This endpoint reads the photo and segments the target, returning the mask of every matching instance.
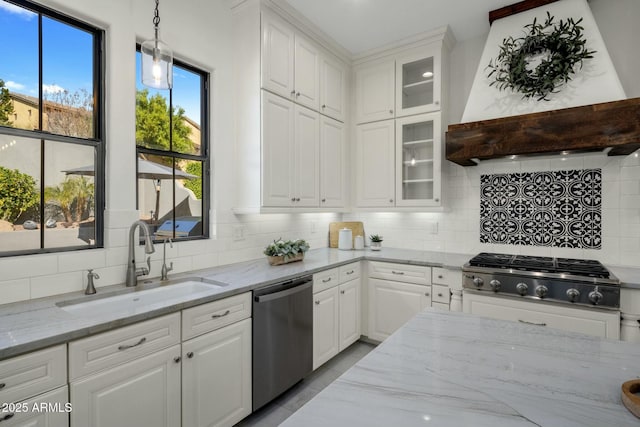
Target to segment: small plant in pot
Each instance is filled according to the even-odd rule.
[[[371,250],[377,251],[381,250],[383,238],[382,236],[375,234],[373,234],[369,236],[369,237],[371,244]]]
[[[304,240],[300,239],[294,241],[288,240],[283,240],[280,238],[267,246],[263,253],[268,256],[269,263],[272,265],[279,265],[297,261],[302,261],[304,257],[304,253],[310,248],[309,244]]]

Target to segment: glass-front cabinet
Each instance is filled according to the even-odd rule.
[[[441,188],[441,142],[440,113],[438,112],[396,119],[396,206],[440,206]]]
[[[431,49],[427,51],[396,59],[396,117],[411,115],[440,110],[441,66],[440,49]]]

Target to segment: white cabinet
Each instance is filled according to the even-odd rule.
[[[338,286],[339,292],[339,350],[341,351],[347,348],[359,339],[361,334],[361,283],[360,279],[355,279],[342,284]]]
[[[232,426],[251,413],[251,319],[246,319],[185,342],[182,346],[182,427],[219,426]]]
[[[356,123],[360,124],[375,121],[389,119],[394,117],[395,89],[395,62],[393,60],[372,64],[365,64],[355,69],[355,93]]]
[[[320,68],[320,112],[339,121],[344,122],[346,117],[347,72],[346,67],[342,62],[328,55],[323,55],[321,59]]]
[[[320,123],[319,114],[263,90],[262,105],[262,142],[263,150],[262,161],[263,165],[262,176],[262,205],[269,207],[310,206],[319,206],[319,155]]]
[[[318,111],[319,107],[320,91],[320,53],[319,48],[312,42],[299,34],[295,34],[294,72],[295,80],[295,101],[312,109]]]
[[[620,339],[620,315],[618,311],[611,312],[604,310],[587,310],[549,304],[534,303],[508,298],[487,296],[465,290],[463,300],[463,312],[503,320],[509,320],[540,327],[541,328],[548,327],[613,339]]]
[[[394,159],[395,155],[394,142],[394,120],[389,120],[356,126],[356,192],[357,196],[356,205],[360,207],[390,207],[395,206],[395,180]]]
[[[13,411],[10,406],[7,411],[0,413],[0,421],[3,427],[69,427],[69,413],[72,409],[68,404],[68,389],[66,385],[47,393],[41,394],[31,399],[25,401],[19,402],[17,407],[22,411]],[[43,411],[33,411],[34,406],[37,408],[43,408]]]
[[[313,315],[313,368],[314,370],[335,356],[339,351],[340,340],[339,333],[339,297],[338,286],[334,287],[312,295],[314,300]]]
[[[335,208],[346,206],[348,181],[346,174],[347,144],[346,139],[346,128],[344,123],[338,121],[327,117],[321,116],[320,122],[320,207]]]
[[[419,52],[396,58],[396,88],[395,92],[396,116],[398,117],[440,110],[442,72],[440,47],[427,46]]]
[[[180,345],[171,347],[132,361],[71,382],[70,393],[73,410],[70,414],[72,427],[154,426],[158,427],[181,426],[180,378],[181,374],[180,355]]]
[[[262,46],[261,53],[262,87],[284,97],[290,98],[295,95],[294,74],[295,31],[286,23],[274,17],[270,17],[262,20]]]

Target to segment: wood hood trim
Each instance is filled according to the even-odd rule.
[[[628,155],[640,148],[640,97],[624,100],[495,119],[450,125],[446,134],[446,159],[463,166],[472,166],[477,164],[475,159],[484,160],[517,155],[537,155],[570,152],[580,152],[607,151],[608,155]]]

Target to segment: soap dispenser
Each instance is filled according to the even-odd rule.
[[[97,273],[93,273],[93,269],[88,269],[87,278],[87,286],[85,290],[85,294],[87,295],[91,295],[96,293],[96,290],[94,284],[94,278],[99,279],[100,278],[98,274]]]

